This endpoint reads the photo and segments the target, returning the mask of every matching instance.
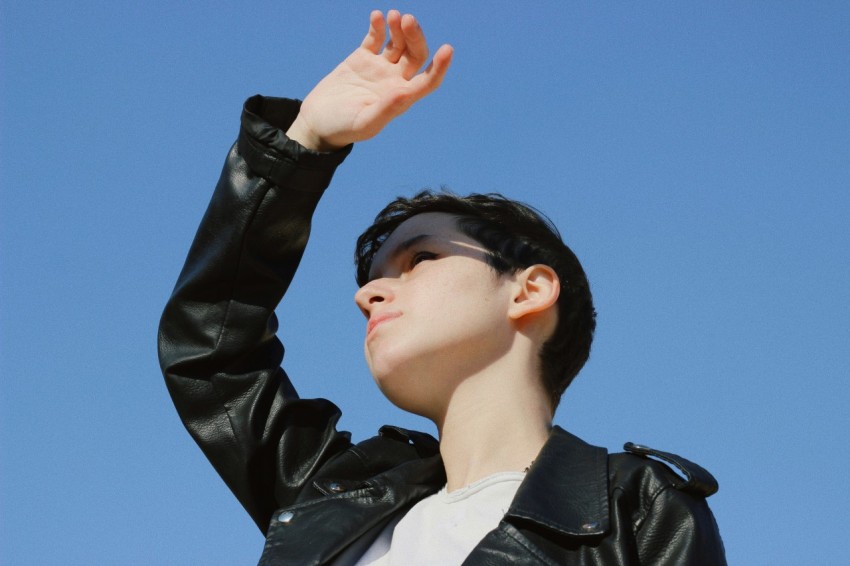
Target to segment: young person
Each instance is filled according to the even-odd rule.
[[[424,72],[429,53],[423,33],[412,15],[371,13],[369,31],[361,46],[316,86],[303,102],[254,96],[245,103],[242,126],[160,325],[160,358],[169,391],[187,428],[267,538],[260,564],[725,564],[718,528],[704,499],[718,488],[709,472],[677,456],[630,445],[622,455],[589,445],[551,423],[560,395],[587,359],[595,323],[590,290],[580,264],[549,223],[529,207],[497,195],[455,195],[427,192],[391,203],[357,242],[357,305],[368,319],[365,342],[367,363],[382,392],[397,406],[433,420],[439,432],[439,443],[427,434],[386,426],[373,438],[357,444],[335,426],[341,412],[329,400],[301,400],[280,365],[283,349],[277,338],[274,310],[289,285],[304,250],[315,205],[353,144],[376,135],[386,124],[439,86],[450,64],[452,47],[441,46]],[[670,461],[686,476],[682,478],[648,455]]]

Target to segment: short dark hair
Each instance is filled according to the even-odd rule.
[[[374,257],[384,242],[401,223],[416,215],[431,212],[447,213],[458,217],[458,229],[488,250],[488,263],[498,274],[513,273],[535,264],[544,264],[552,268],[559,276],[561,291],[557,304],[558,319],[556,328],[540,351],[543,385],[555,410],[561,396],[588,359],[595,327],[595,315],[588,280],[578,258],[563,241],[558,230],[546,216],[530,206],[495,193],[469,195],[462,197],[444,189],[439,192],[425,190],[411,197],[398,197],[378,213],[373,224],[365,230],[357,240],[355,254],[356,278],[359,286],[366,285]]]

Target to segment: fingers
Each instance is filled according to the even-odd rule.
[[[387,11],[386,20],[380,11],[376,10],[370,14],[370,29],[361,46],[375,54],[379,54],[392,64],[398,64],[404,79],[411,81],[412,92],[417,99],[436,89],[441,83],[451,62],[453,51],[452,46],[442,45],[425,71],[417,75],[423,64],[427,61],[429,54],[426,38],[417,20],[410,14],[403,15],[397,10]],[[389,38],[386,45],[382,45],[387,38],[387,27],[389,31]]]
[[[360,46],[377,55],[384,43],[386,36],[385,26],[386,26],[382,12],[378,10],[373,10],[370,15],[370,26],[366,36]]]
[[[443,81],[451,62],[453,54],[453,47],[447,44],[443,44],[435,54],[431,62],[423,73],[417,75],[411,79],[410,83],[413,92],[413,96],[418,99],[423,97],[437,89]]]
[[[409,14],[405,14],[401,20],[401,27],[405,37],[406,49],[400,60],[405,64],[405,75],[409,78],[415,75],[428,58],[429,52],[426,40],[421,28],[415,18]]]
[[[402,17],[399,11],[395,10],[390,10],[387,14],[387,25],[389,28],[389,40],[383,51],[383,56],[392,63],[398,62],[401,58],[405,51],[406,45],[405,35],[402,29]]]

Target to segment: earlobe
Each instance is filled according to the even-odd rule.
[[[509,309],[509,317],[514,320],[518,320],[528,315],[545,312],[557,302],[560,292],[560,284],[558,276],[552,268],[543,264],[536,264],[528,267],[516,274],[516,286]]]

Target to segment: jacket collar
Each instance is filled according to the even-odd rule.
[[[597,536],[605,533],[609,528],[608,460],[606,449],[590,445],[556,425],[519,488],[506,516],[528,522],[532,522],[567,535],[580,536]]]

